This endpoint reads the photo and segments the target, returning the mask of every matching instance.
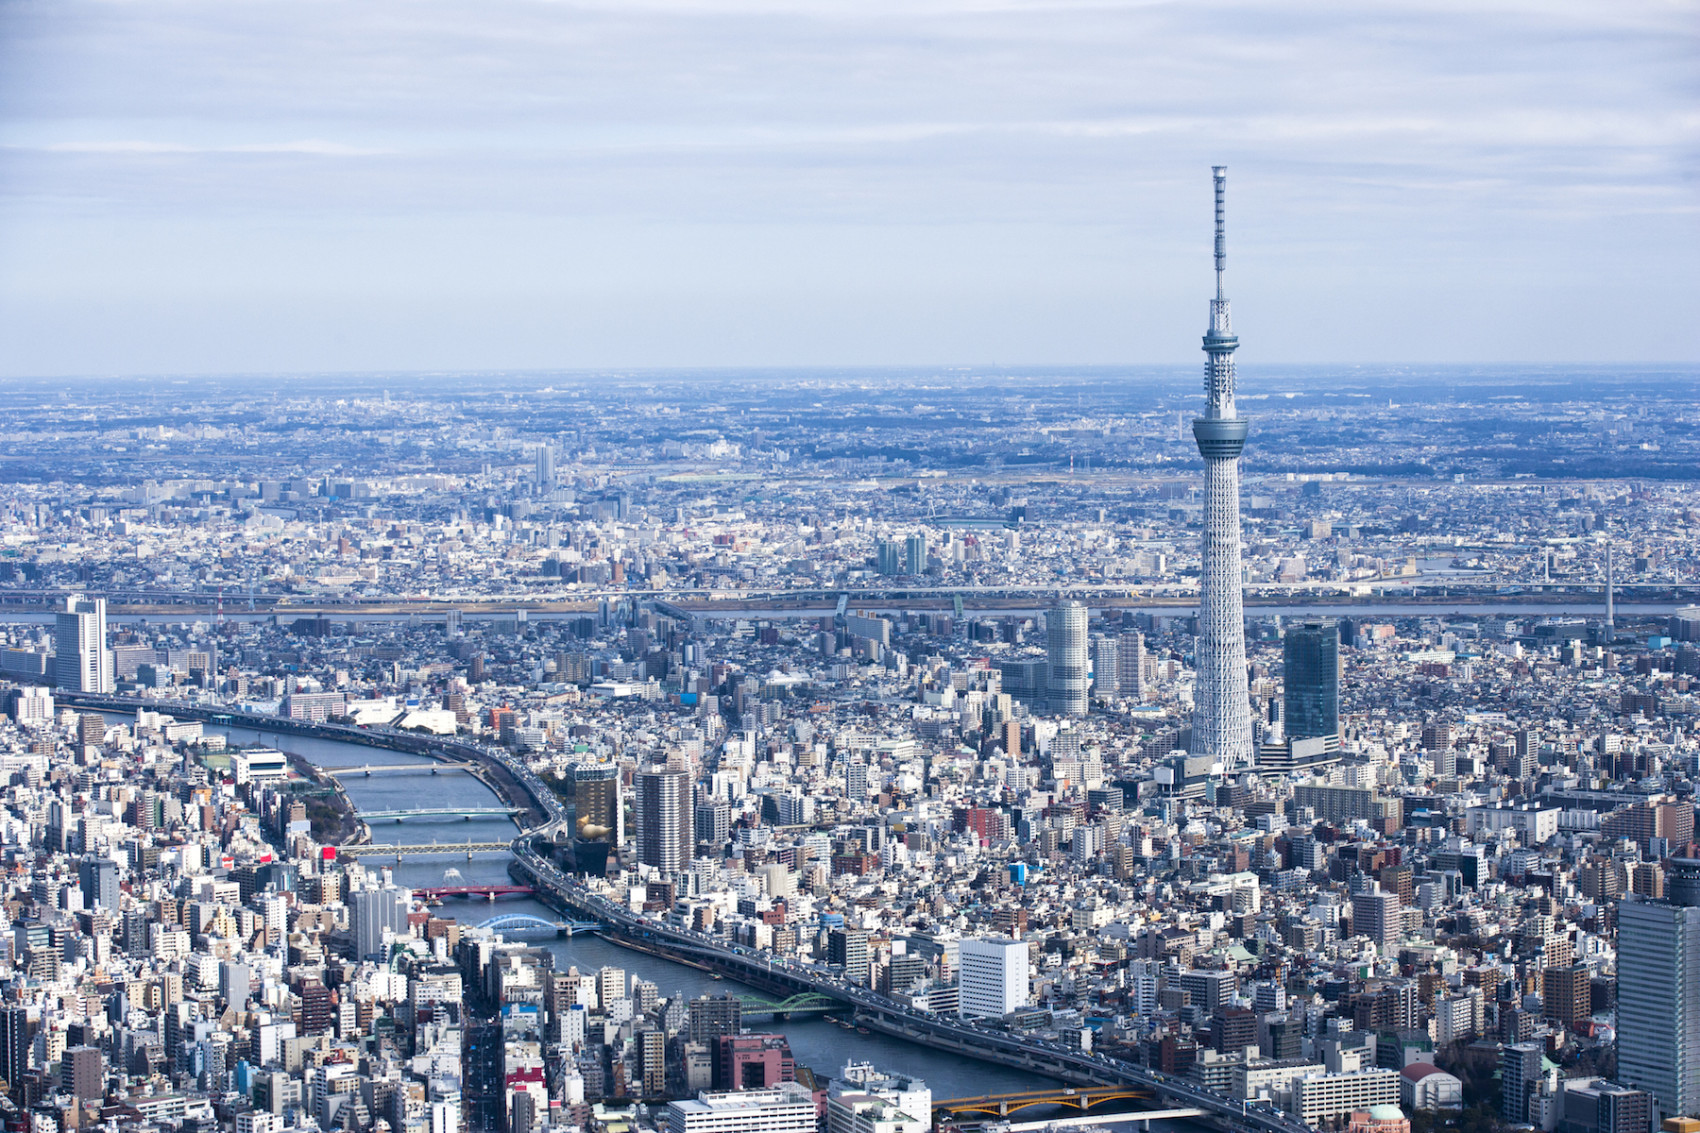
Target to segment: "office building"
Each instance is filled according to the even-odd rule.
[[[1191,753],[1235,769],[1253,762],[1251,717],[1245,654],[1239,497],[1239,464],[1249,426],[1236,410],[1233,353],[1237,346],[1224,287],[1225,255],[1225,166],[1213,169],[1215,196],[1215,264],[1217,288],[1204,345],[1207,361],[1205,414],[1193,421],[1194,436],[1205,465],[1205,497]]]
[[[1089,669],[1087,627],[1088,611],[1081,603],[1070,600],[1060,600],[1047,611],[1047,668],[1045,697],[1048,711],[1053,714],[1078,717],[1086,715],[1088,710]]]
[[[900,1075],[885,1075],[868,1063],[848,1063],[830,1086],[827,1101],[827,1133],[932,1133],[932,1092],[923,1080]]]
[[[355,935],[356,955],[362,958],[385,955],[386,936],[399,938],[410,935],[408,915],[411,910],[412,891],[391,885],[380,888],[356,890],[349,895],[351,909],[350,918]]]
[[[795,1079],[795,1060],[785,1036],[780,1034],[737,1034],[720,1036],[717,1040],[715,1079],[716,1088],[734,1090],[749,1090],[771,1088]]]
[[[89,599],[81,595],[72,595],[66,598],[65,609],[57,613],[55,628],[55,684],[63,689],[88,693],[111,693],[114,689],[112,653],[107,649],[106,599]]]
[[[619,766],[611,761],[587,762],[575,763],[568,771],[574,788],[569,805],[574,837],[573,854],[577,871],[600,876],[605,873],[608,858],[625,840],[625,820]]]
[[[79,883],[85,908],[99,908],[113,914],[119,912],[119,886],[116,863],[112,859],[88,855],[78,863]]]
[[[1025,941],[998,939],[963,939],[959,945],[959,1012],[962,1016],[998,1018],[1030,1005],[1029,946]]]
[[[1293,739],[1337,736],[1339,729],[1339,635],[1337,623],[1329,619],[1310,619],[1286,629],[1283,639],[1284,674],[1283,725],[1286,735]]]
[[[1670,859],[1667,865],[1666,900],[1625,899],[1618,905],[1617,998],[1617,1080],[1649,1092],[1661,1117],[1700,1115],[1700,859]]]
[[[841,966],[848,982],[862,986],[868,986],[870,973],[870,962],[868,946],[868,934],[860,930],[837,928],[828,931],[827,959],[829,964]]]
[[[640,771],[634,777],[634,812],[638,861],[668,875],[683,872],[690,862],[694,846],[694,813],[691,776],[684,768],[671,766]]]
[[[1293,1083],[1291,1111],[1311,1126],[1375,1106],[1399,1104],[1399,1071],[1377,1068],[1337,1073],[1327,1073],[1298,1079]]]
[[[1557,1133],[1644,1133],[1654,1126],[1652,1099],[1646,1091],[1620,1086],[1604,1079],[1568,1079],[1563,1082]]]
[[[556,480],[555,455],[553,448],[547,444],[538,447],[536,451],[535,472],[536,480],[539,486],[546,489],[553,486]]]
[[[799,1083],[787,1082],[771,1089],[721,1092],[703,1091],[694,1099],[669,1102],[665,1117],[665,1133],[817,1133],[817,1110],[812,1091]]]
[[[1042,704],[1046,698],[1047,662],[1036,657],[997,661],[1001,690],[1015,700],[1031,707]]]

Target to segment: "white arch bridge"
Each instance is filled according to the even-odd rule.
[[[514,933],[547,932],[570,937],[576,933],[596,931],[606,927],[595,921],[554,921],[529,914],[513,913],[499,915],[480,922],[479,927],[501,932]]]

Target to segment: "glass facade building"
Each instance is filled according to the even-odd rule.
[[[1285,685],[1283,709],[1284,731],[1289,738],[1298,739],[1337,735],[1339,728],[1339,636],[1337,625],[1329,619],[1311,619],[1287,629],[1283,642]]]

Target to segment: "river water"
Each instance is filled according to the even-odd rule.
[[[797,1061],[821,1076],[837,1076],[845,1061],[866,1061],[884,1069],[924,1077],[937,1099],[1037,1089],[1057,1084],[1051,1079],[958,1056],[876,1034],[863,1035],[816,1018],[769,1023],[766,1019],[751,1021],[751,1030],[783,1031]],[[323,768],[418,762],[419,772],[381,772],[348,778],[343,788],[358,811],[383,811],[460,806],[477,807],[502,805],[491,789],[467,772],[443,769],[432,775],[433,760],[370,747],[240,728],[207,728],[225,735],[232,744],[262,743],[300,756]],[[662,997],[751,991],[732,980],[717,980],[707,973],[584,935],[569,939],[527,938],[555,953],[560,971],[576,965],[582,972],[613,965],[656,984]],[[372,869],[390,867],[398,884],[417,889],[448,885],[509,883],[507,853],[468,855],[449,851],[441,855],[363,858],[362,864]],[[372,842],[402,844],[507,841],[517,827],[506,819],[477,818],[470,820],[379,822],[372,824]],[[436,913],[473,925],[501,914],[527,913],[557,921],[560,914],[534,900],[507,898],[497,901],[449,898]]]

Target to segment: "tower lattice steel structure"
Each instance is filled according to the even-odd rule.
[[[1239,497],[1239,464],[1249,425],[1236,411],[1233,353],[1239,344],[1232,332],[1229,303],[1224,292],[1226,167],[1214,167],[1216,292],[1202,349],[1206,352],[1206,412],[1193,422],[1194,436],[1205,465],[1205,503],[1195,701],[1191,754],[1209,756],[1235,767],[1252,761],[1252,734],[1245,654]]]

